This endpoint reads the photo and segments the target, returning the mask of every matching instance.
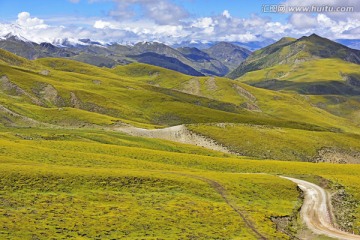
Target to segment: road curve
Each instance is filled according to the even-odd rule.
[[[336,228],[332,220],[332,216],[330,210],[331,209],[329,196],[325,190],[319,186],[315,184],[306,181],[288,177],[281,177],[296,183],[305,195],[304,201],[302,206],[300,214],[303,220],[309,229],[316,234],[325,235],[332,238],[348,240],[360,240],[360,236],[348,233],[340,230]]]
[[[125,125],[123,126],[116,127],[112,130],[120,131],[128,134],[134,136],[153,138],[163,139],[171,141],[189,144],[206,148],[216,151],[218,151],[229,154],[236,154],[225,147],[219,144],[214,140],[200,135],[193,132],[187,129],[186,125],[181,125],[160,129],[149,129],[139,128],[129,125]]]

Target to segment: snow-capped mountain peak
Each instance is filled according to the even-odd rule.
[[[14,33],[9,33],[1,37],[5,40],[13,40],[27,42],[31,42],[31,41],[22,36],[22,35]]]

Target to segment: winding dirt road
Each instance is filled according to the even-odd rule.
[[[185,125],[181,125],[160,129],[152,129],[152,130],[134,127],[129,125],[130,126],[123,126],[114,128],[114,130],[126,133],[133,136],[137,136],[142,137],[163,139],[171,141],[177,142],[194,145],[221,152],[231,154],[237,154],[232,152],[224,146],[221,145],[212,139],[210,139],[195,133],[187,129]]]
[[[331,210],[330,197],[324,189],[317,185],[306,181],[288,177],[280,177],[287,179],[297,184],[304,193],[305,197],[300,213],[303,220],[309,229],[316,234],[323,235],[336,239],[353,240],[360,240],[360,236],[352,234],[342,231],[335,226]],[[124,126],[113,129],[119,131],[135,136],[164,139],[172,141],[190,144],[226,153],[232,153],[225,147],[220,145],[213,140],[201,136],[190,131],[183,125],[176,126],[162,129],[151,130],[133,127],[134,126]],[[250,221],[248,221],[238,207],[230,201],[223,187],[218,183],[212,180],[197,176],[196,178],[200,179],[209,183],[215,190],[219,192],[226,202],[242,217],[244,221],[253,231],[259,239],[267,239],[258,232]]]
[[[335,227],[332,217],[330,207],[330,197],[324,189],[319,186],[312,183],[306,181],[288,177],[281,177],[291,181],[298,184],[299,188],[304,192],[305,198],[300,213],[303,220],[306,224],[309,229],[316,234],[323,235],[333,238],[337,239],[352,240],[360,240],[360,236],[348,233],[340,230]]]

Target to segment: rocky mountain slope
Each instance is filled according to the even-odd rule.
[[[204,50],[207,53],[212,57],[219,60],[232,71],[233,70],[239,66],[239,64],[247,59],[251,53],[251,51],[250,51],[245,48],[226,42],[220,42],[209,48]]]

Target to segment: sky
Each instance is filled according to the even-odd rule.
[[[172,44],[186,41],[197,42],[222,41],[243,42],[262,41],[270,39],[277,40],[285,36],[298,37],[314,33],[332,39],[360,39],[360,0],[211,0],[30,0],[0,0],[0,37],[10,33],[18,35],[36,42],[55,42],[65,38],[72,39],[78,39],[87,38],[102,42],[135,43],[141,41],[157,41]]]

